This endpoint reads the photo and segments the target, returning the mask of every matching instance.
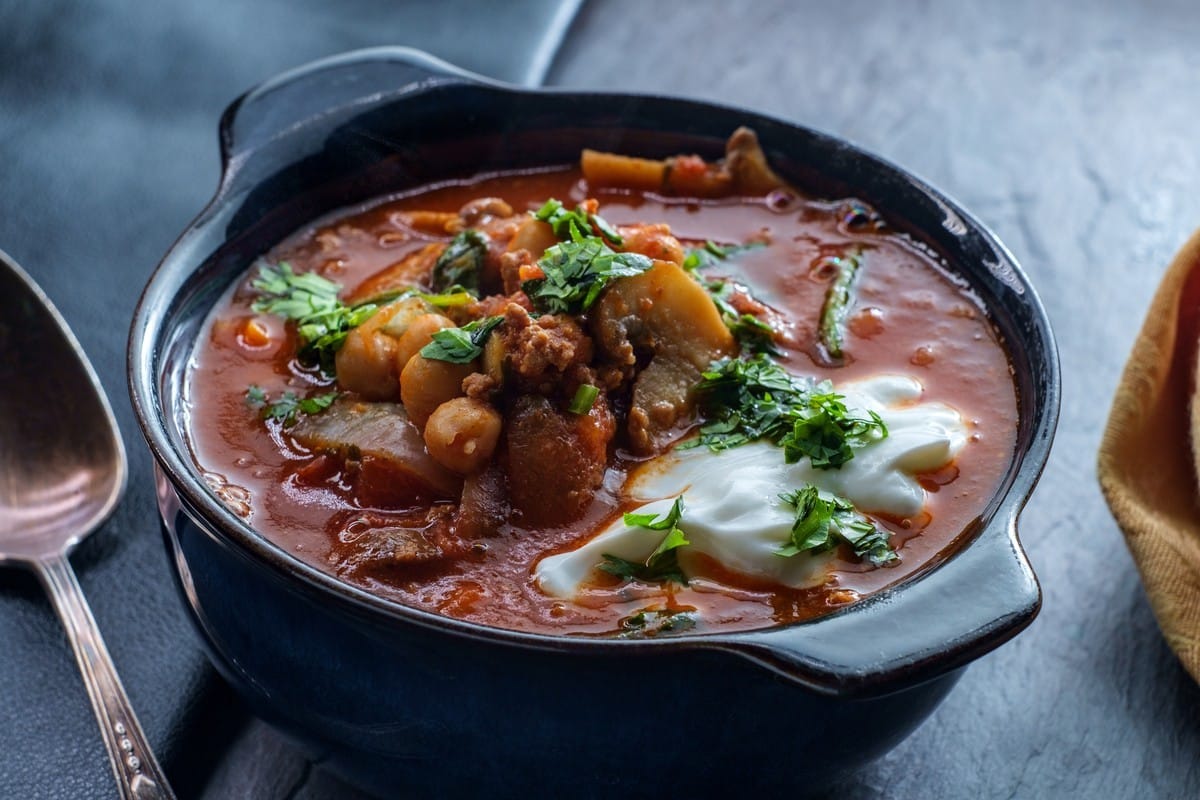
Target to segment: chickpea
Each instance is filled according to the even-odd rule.
[[[466,475],[480,471],[486,467],[496,447],[502,428],[502,416],[486,402],[466,397],[458,397],[441,404],[429,418],[424,431],[424,439],[430,456],[441,465],[457,473]]]
[[[417,317],[410,322],[402,335],[398,339],[396,349],[396,364],[398,372],[402,371],[412,357],[417,354],[419,350],[431,342],[434,333],[445,328],[454,327],[454,323],[448,318],[440,314],[429,313]]]
[[[395,340],[379,332],[361,332],[354,329],[347,337],[334,359],[339,383],[343,389],[359,393],[368,400],[394,400],[398,387],[395,366]]]
[[[363,324],[350,331],[334,360],[340,386],[346,390],[356,392],[368,400],[394,400],[398,393],[399,368],[396,364],[397,338],[388,330],[413,312],[414,305],[406,300],[384,305]]]
[[[418,353],[409,360],[400,375],[400,397],[411,421],[422,429],[435,409],[447,401],[463,395],[462,382],[469,375],[478,370],[477,362],[458,364],[426,358]]]

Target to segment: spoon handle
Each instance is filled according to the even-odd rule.
[[[151,751],[119,679],[95,621],[73,571],[64,554],[35,562],[35,570],[51,598],[70,640],[107,748],[122,800],[174,800],[174,795]]]

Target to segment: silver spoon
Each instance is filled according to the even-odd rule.
[[[110,515],[122,494],[126,479],[126,459],[116,423],[103,391],[82,349],[48,298],[8,255],[0,250],[0,564],[18,564],[32,569],[43,583],[68,634],[106,745],[122,799],[155,800],[174,796],[150,750],[68,560],[70,550]]]

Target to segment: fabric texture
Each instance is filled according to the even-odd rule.
[[[1200,402],[1196,389],[1197,359],[1200,352],[1200,230],[1178,252],[1155,295],[1120,382],[1099,453],[1099,475],[1102,489],[1136,562],[1157,620],[1167,641],[1193,678],[1200,682]]]

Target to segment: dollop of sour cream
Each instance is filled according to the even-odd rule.
[[[642,504],[635,511],[666,516],[676,497],[683,495],[684,511],[679,525],[691,543],[678,551],[681,566],[686,573],[695,554],[705,554],[733,572],[794,588],[819,585],[827,579],[833,554],[805,554],[784,558],[776,553],[789,539],[795,513],[779,496],[809,483],[852,502],[858,510],[911,518],[922,510],[927,498],[915,475],[936,470],[951,462],[966,442],[966,427],[958,411],[940,402],[920,401],[924,389],[918,380],[905,375],[881,375],[837,387],[848,409],[864,416],[868,410],[879,414],[887,425],[888,436],[856,450],[853,458],[837,469],[815,469],[807,458],[787,465],[781,449],[763,440],[716,453],[702,447],[669,452],[641,466],[628,482],[627,491]],[[665,533],[626,525],[619,519],[597,535],[572,551],[542,558],[534,570],[540,589],[553,597],[575,597],[607,553],[631,561],[645,561],[657,547]]]

